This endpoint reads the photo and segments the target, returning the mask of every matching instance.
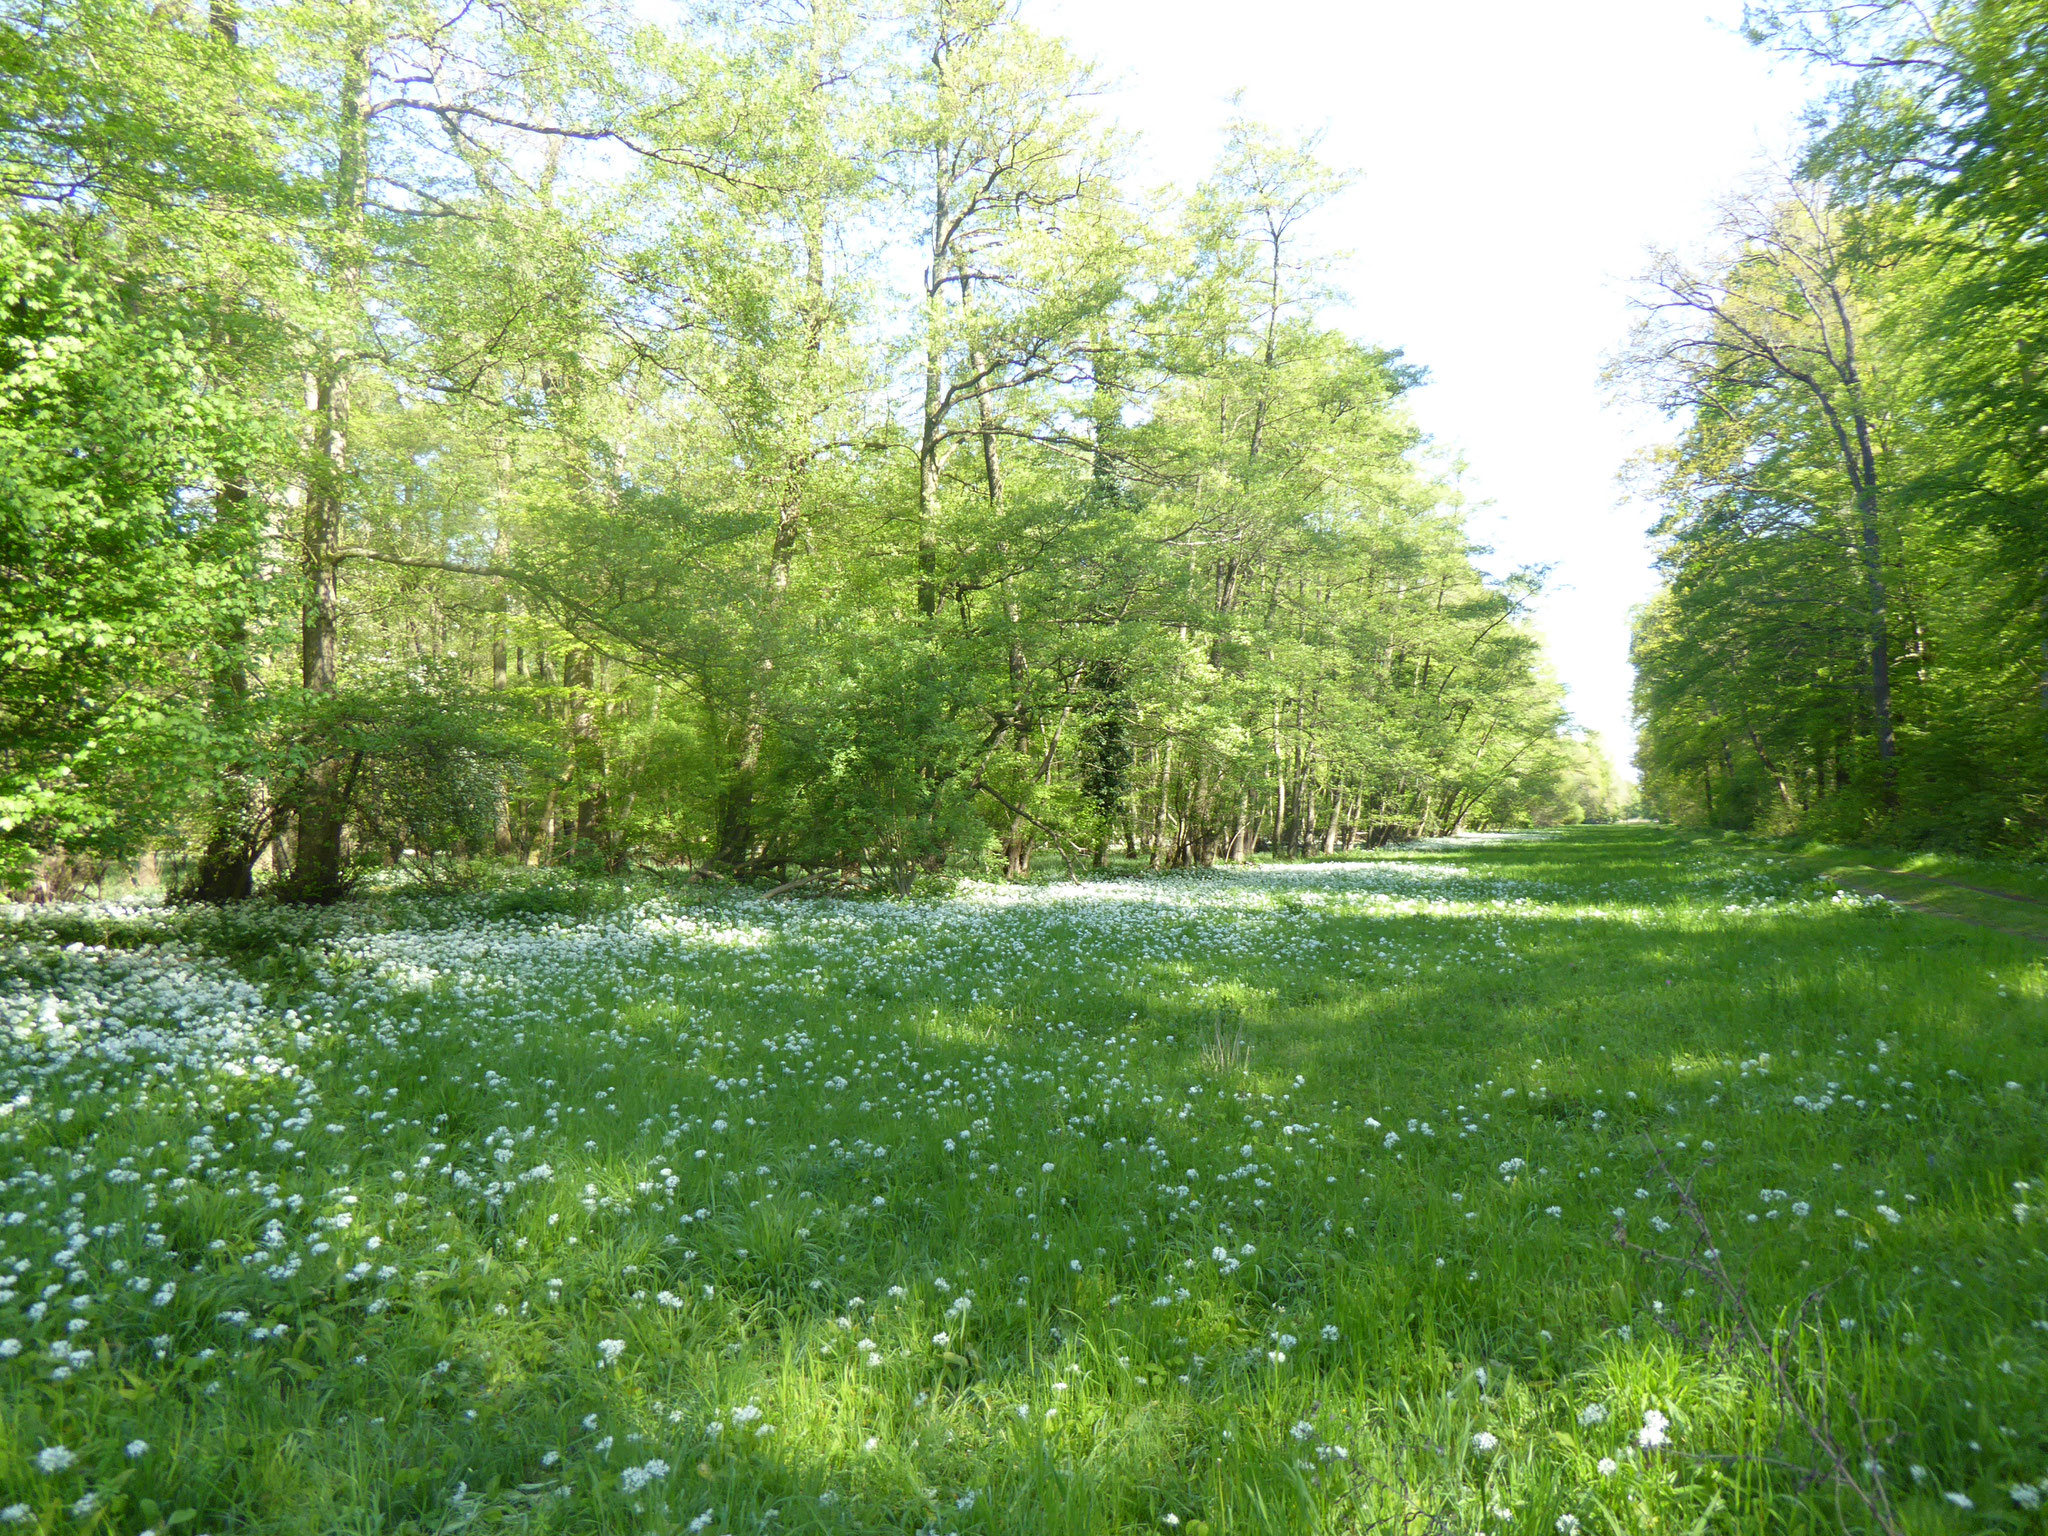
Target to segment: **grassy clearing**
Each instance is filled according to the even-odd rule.
[[[11,915],[0,957],[0,1275],[0,1516],[25,1531],[228,1532],[1289,1532],[1379,1529],[1521,1532],[2041,1529],[2048,1481],[2047,978],[2040,946],[1830,892],[1775,862],[1638,828],[1412,849],[1372,860],[1072,886],[972,887],[942,901],[790,903],[698,898],[637,882],[221,915],[105,905]],[[1745,1317],[1781,1342],[1782,1378],[1744,1340]]]

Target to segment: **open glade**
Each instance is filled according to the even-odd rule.
[[[476,895],[371,894],[333,908],[170,909],[121,901],[8,910],[1,954],[0,1517],[22,1530],[239,1531],[1580,1531],[2033,1528],[2048,1483],[2044,964],[2039,947],[1807,883],[1788,864],[1647,828],[1611,828],[1424,844],[1374,857],[1078,883],[967,885],[932,899],[782,901],[685,891],[644,875]]]

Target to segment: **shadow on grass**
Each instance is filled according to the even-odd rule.
[[[1930,1268],[1972,1244],[1971,1202],[2042,1159],[2039,1119],[1986,1095],[1994,1076],[2047,1076],[2036,999],[2002,1000],[1997,977],[2031,954],[2002,937],[1839,908],[1743,909],[1741,869],[1672,874],[1669,836],[1630,829],[1474,850],[1392,854],[1391,863],[1461,870],[1426,896],[1519,882],[1537,909],[1286,910],[1297,959],[1247,959],[1222,976],[1200,956],[1139,955],[1113,980],[1051,950],[1005,1003],[960,1003],[940,979],[794,982],[769,1005],[713,989],[778,951],[691,975],[691,1003],[749,1041],[850,1002],[895,1083],[960,1083],[948,1103],[847,1088],[668,1135],[670,1105],[714,1103],[741,1053],[685,1055],[667,1008],[625,1009],[614,1030],[651,1041],[619,1074],[535,1035],[408,1086],[409,1124],[387,1134],[353,1110],[321,1173],[358,1194],[354,1221],[409,1259],[395,1298],[314,1268],[288,1307],[225,1261],[183,1282],[181,1359],[242,1306],[289,1341],[217,1369],[204,1362],[40,1400],[51,1422],[135,1411],[117,1392],[154,1393],[177,1480],[139,1463],[122,1495],[150,1523],[190,1507],[195,1531],[674,1531],[715,1510],[709,1531],[1089,1532],[1204,1519],[1215,1532],[1321,1530],[1478,1501],[1516,1466],[1518,1508],[1549,1529],[1564,1461],[1532,1427],[1520,1462],[1482,1460],[1470,1432],[1516,1413],[1570,1423],[1578,1381],[1697,1398],[1703,1446],[1743,1444],[1711,1405],[1740,1391],[1645,1326],[1664,1290],[1606,1240],[1610,1205],[1649,1181],[1649,1144],[1686,1147],[1703,1201],[1736,1224],[1761,1187],[1813,1180],[1832,1163],[1925,1192]],[[569,1104],[549,1178],[484,1205],[414,1198],[423,1167],[500,1120],[454,1068],[541,1084]],[[1765,1299],[1853,1265],[1876,1217],[1863,1213],[1798,1249],[1755,1244],[1748,1271]],[[211,1189],[179,1208],[177,1247],[255,1243],[270,1207]],[[1867,1386],[1902,1423],[1940,1418],[1939,1383],[1876,1375]],[[1897,1039],[1922,1087],[1855,1098],[1879,1038]],[[1019,1139],[967,1163],[977,1124],[1013,1112]],[[412,1044],[350,1046],[349,1069],[398,1071]],[[1511,1411],[1472,1387],[1481,1365],[1528,1400]],[[1248,1057],[1204,1056],[1216,1032],[1243,1033]],[[668,1471],[631,1490],[624,1473],[660,1458]],[[1753,1511],[1775,1509],[1781,1489],[1758,1481]]]

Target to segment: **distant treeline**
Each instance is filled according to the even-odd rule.
[[[1608,815],[1618,797],[1602,753],[1570,729],[1524,618],[1529,580],[1489,581],[1401,403],[1418,372],[1337,330],[1309,221],[1344,183],[1304,146],[1238,122],[1210,179],[1186,195],[1135,195],[1087,68],[996,0],[914,0],[882,17],[837,1],[679,6],[663,25],[583,0],[398,5],[387,0],[0,0],[0,881],[19,888],[41,861],[164,855],[186,894],[233,899],[260,883],[318,900],[405,851],[491,853],[541,864],[684,860],[742,874],[1027,869],[1035,855],[1085,865],[1116,849],[1164,866],[1356,846],[1418,831]]]
[[[1634,640],[1644,793],[1667,816],[1708,824],[1981,846],[2041,848],[2048,839],[2048,7],[2039,0],[1881,1],[1831,8],[1783,3],[1752,10],[1757,41],[1828,64],[1837,76],[1799,174],[1729,203],[1720,254],[1703,266],[1664,261],[1647,285],[1645,320],[1626,367],[1685,427],[1676,448],[1645,467],[1665,508],[1662,589],[1639,617]]]

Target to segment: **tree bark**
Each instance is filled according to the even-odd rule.
[[[1757,731],[1753,726],[1745,728],[1762,765],[1771,776],[1780,794],[1782,802],[1789,808],[1795,807],[1795,799],[1783,775],[1779,770],[1764,746]]]
[[[348,465],[353,330],[361,311],[365,278],[369,67],[364,14],[352,11],[342,64],[337,129],[330,324],[342,333],[330,339],[309,388],[315,436],[301,537],[301,684],[316,699],[332,696],[338,685],[338,578]],[[339,743],[315,740],[314,761],[298,788],[298,838],[291,890],[300,900],[329,901],[343,893],[343,835],[347,811]]]
[[[941,147],[934,144],[932,155],[932,183],[930,264],[925,275],[925,373],[918,456],[917,603],[919,614],[928,621],[936,616],[938,602],[937,557],[944,427],[943,354],[945,320],[943,287],[947,250],[948,197]]]
[[[208,838],[193,877],[180,894],[183,899],[212,903],[229,903],[248,899],[254,892],[253,870],[265,841],[248,764],[237,756],[223,764],[208,807]],[[245,627],[239,617],[228,626],[211,680],[211,716],[216,727],[230,733],[238,732],[247,701],[248,678],[241,647],[246,643]]]
[[[571,651],[565,660],[564,681],[570,692],[570,730],[572,757],[579,795],[571,857],[575,858],[600,847],[605,831],[605,794],[602,749],[593,694],[596,686],[595,655],[588,648]]]
[[[317,699],[333,696],[338,685],[338,581],[343,477],[346,462],[350,381],[346,367],[332,364],[313,381],[312,398],[316,424],[316,451],[302,526],[301,686]],[[342,802],[342,764],[330,721],[315,725],[314,758],[298,788],[297,843],[290,890],[298,899],[317,902],[333,900],[344,888],[342,839],[347,811]]]
[[[823,204],[815,194],[805,211],[804,234],[805,271],[803,309],[804,441],[786,447],[777,499],[776,523],[770,546],[765,626],[758,638],[760,651],[746,696],[738,750],[717,799],[713,861],[736,870],[750,863],[758,840],[755,809],[757,779],[766,736],[768,702],[791,573],[803,529],[803,514],[816,432],[814,376],[823,358],[826,289]]]
[[[1896,749],[1890,669],[1887,604],[1874,455],[1869,439],[1868,427],[1859,408],[1855,418],[1864,474],[1856,499],[1859,523],[1860,545],[1868,601],[1871,699],[1886,806],[1896,804]]]

